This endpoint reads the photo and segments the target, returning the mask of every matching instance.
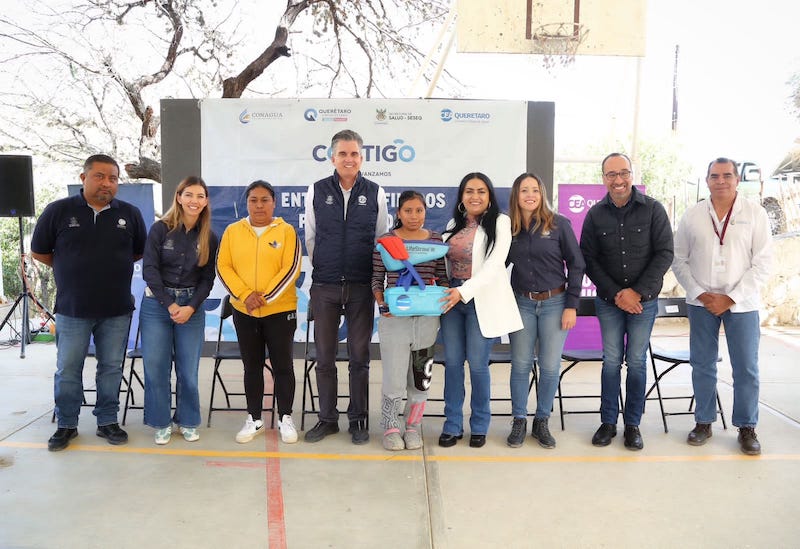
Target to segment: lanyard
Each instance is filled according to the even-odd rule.
[[[717,228],[717,224],[710,209],[709,214],[711,218],[712,224],[713,229],[715,233],[719,240],[720,246],[722,246],[726,233],[732,212],[738,193],[734,197],[734,199],[724,219],[721,234]]]

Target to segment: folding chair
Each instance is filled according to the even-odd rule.
[[[214,365],[207,423],[208,428],[211,424],[211,419],[213,411],[247,411],[247,408],[239,407],[234,407],[231,403],[230,397],[245,397],[245,392],[234,392],[228,389],[220,373],[220,368],[223,361],[232,360],[241,363],[241,356],[238,341],[222,341],[223,327],[225,320],[233,315],[233,308],[230,302],[230,296],[226,295],[222,301],[216,345],[211,357],[214,361]],[[271,414],[270,428],[274,428],[275,416],[275,400],[274,393],[265,392],[264,397],[270,397],[272,402],[271,407],[264,410],[269,410]],[[225,406],[214,406],[214,399],[217,383],[225,398]],[[273,371],[270,365],[265,362],[264,366],[272,377]]]
[[[654,346],[651,339],[649,346],[649,353],[654,377],[654,381],[646,393],[646,400],[658,400],[665,432],[668,432],[667,416],[676,415],[693,415],[694,395],[664,396],[660,383],[664,376],[671,372],[680,365],[690,364],[690,351],[686,349],[674,350]],[[659,298],[657,318],[688,318],[688,307],[684,297],[678,298]],[[664,400],[690,400],[688,411],[672,412],[665,411]],[[725,417],[718,392],[716,392],[717,412],[720,416],[723,428],[727,429]],[[666,368],[659,370],[656,361],[666,363]],[[657,397],[649,397],[655,388]],[[719,355],[716,362],[721,362],[723,358]]]
[[[142,403],[137,405],[135,402],[135,397],[133,389],[133,381],[135,379],[140,389],[144,392],[144,382],[143,378],[136,370],[136,360],[142,360],[142,351],[140,341],[140,332],[141,324],[138,325],[134,343],[134,347],[126,352],[126,358],[130,361],[128,378],[124,379],[124,363],[123,366],[123,377],[126,387],[126,395],[123,413],[122,425],[126,424],[129,409],[144,409],[143,402],[144,397],[142,395]]]
[[[315,384],[311,379],[318,360],[316,346],[310,339],[314,318],[312,303],[309,299],[307,311],[307,327],[305,339],[304,350],[303,395],[302,401],[301,430],[304,430],[306,415],[315,415],[319,413],[317,406],[319,397],[315,392]],[[349,363],[349,357],[346,343],[338,342],[335,363]],[[349,399],[349,394],[337,394],[337,399]],[[369,409],[369,394],[367,394],[367,413]],[[344,306],[340,311],[340,319],[344,314]],[[369,429],[369,419],[367,415],[366,425]],[[372,343],[369,348],[372,350]]]
[[[565,429],[564,416],[568,414],[580,414],[599,413],[601,409],[565,410],[564,405],[564,400],[571,399],[578,399],[601,398],[601,394],[579,395],[563,395],[562,388],[563,378],[577,365],[584,362],[596,362],[602,364],[603,358],[603,350],[601,345],[601,348],[595,349],[587,349],[565,350],[562,354],[562,360],[570,363],[561,371],[559,378],[558,391],[558,398],[560,413],[561,429]],[[594,297],[581,297],[578,304],[577,313],[577,317],[592,317],[596,316]],[[620,414],[624,410],[624,404],[621,389],[620,387],[619,399],[620,405]]]

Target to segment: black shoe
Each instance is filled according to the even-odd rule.
[[[486,435],[474,435],[470,435],[469,446],[475,448],[479,448],[484,446],[486,442]]]
[[[625,425],[624,434],[624,447],[633,451],[637,451],[643,449],[643,441],[638,426]]]
[[[761,455],[761,447],[755,432],[754,427],[743,427],[739,429],[738,440],[742,453],[749,455]]]
[[[536,439],[543,448],[550,449],[556,447],[556,441],[549,431],[548,422],[548,418],[534,418],[531,436]]]
[[[128,441],[128,434],[120,428],[118,423],[111,424],[97,427],[96,435],[107,440],[109,444],[118,445],[126,444]]]
[[[369,433],[367,429],[365,420],[351,420],[350,422],[348,431],[351,435],[352,443],[358,445],[366,444],[369,440]]]
[[[705,444],[708,439],[712,437],[712,431],[711,424],[705,424],[697,423],[695,428],[688,434],[687,441],[688,444],[694,446],[700,446]]]
[[[457,441],[463,439],[463,434],[458,435],[454,435],[445,433],[442,433],[439,438],[438,444],[442,447],[451,447],[456,445]]]
[[[304,440],[311,443],[317,442],[329,435],[334,434],[339,432],[338,424],[334,422],[328,422],[320,420],[313,428],[305,433]]]
[[[507,445],[515,449],[523,445],[527,432],[527,418],[519,418],[515,417],[513,419],[511,432],[507,439]]]
[[[603,422],[592,438],[592,444],[595,446],[606,446],[610,444],[612,439],[616,436],[617,432],[616,425],[604,423]]]
[[[50,438],[48,441],[48,451],[59,451],[64,449],[69,445],[69,441],[77,436],[78,434],[77,428],[63,428],[59,427],[56,431]]]

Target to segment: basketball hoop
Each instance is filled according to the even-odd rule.
[[[566,67],[573,63],[578,48],[588,34],[588,30],[578,23],[566,22],[562,23],[551,23],[539,26],[533,32],[531,38],[533,46],[532,53],[543,56],[542,64],[550,72],[557,67]]]

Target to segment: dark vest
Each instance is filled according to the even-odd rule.
[[[343,214],[344,197],[339,184],[338,173],[315,183],[313,204],[316,226],[312,280],[316,283],[340,283],[345,282],[370,283],[372,274],[372,255],[374,246],[378,207],[377,200],[379,185],[359,175],[351,191],[345,220]]]

